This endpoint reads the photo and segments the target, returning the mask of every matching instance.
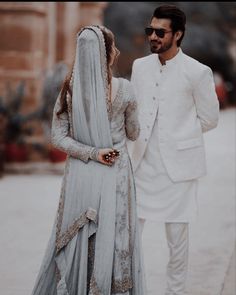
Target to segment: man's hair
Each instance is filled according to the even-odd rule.
[[[177,46],[179,47],[181,43],[184,36],[185,31],[186,17],[185,13],[177,7],[174,5],[163,5],[158,7],[157,7],[154,12],[152,18],[154,17],[158,19],[163,19],[163,18],[172,20],[171,21],[171,28],[173,32],[174,33],[178,31],[182,31],[183,33],[181,37],[177,42]]]

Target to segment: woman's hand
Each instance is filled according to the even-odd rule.
[[[99,162],[106,165],[111,166],[113,165],[118,156],[119,155],[115,155],[114,150],[109,148],[105,149],[99,149],[99,152],[97,158],[98,162]],[[106,159],[107,157],[107,161]]]

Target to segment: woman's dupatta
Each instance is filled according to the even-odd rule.
[[[68,265],[71,256],[80,255],[77,267],[79,268],[77,280],[76,295],[87,295],[87,288],[89,288],[89,295],[111,295],[111,286],[115,233],[116,203],[116,175],[115,166],[110,167],[91,160],[87,163],[70,158],[67,164],[67,176],[63,192],[60,201],[57,226],[57,235],[56,239],[57,247],[56,263],[59,275],[59,282],[57,286],[58,295],[73,294],[73,288],[66,285],[68,274],[74,271]],[[90,26],[82,29],[77,36],[76,55],[72,79],[73,86],[72,103],[72,129],[74,139],[91,147],[106,148],[113,146],[111,136],[107,100],[108,102],[108,89],[106,48],[102,31],[97,26]],[[93,264],[89,287],[87,287],[88,255],[88,240],[95,233],[95,246],[92,253]]]

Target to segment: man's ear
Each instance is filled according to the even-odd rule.
[[[177,31],[175,34],[176,41],[178,41],[181,37],[183,34],[183,32],[181,31]]]

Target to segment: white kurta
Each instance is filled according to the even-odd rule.
[[[219,104],[215,89],[212,71],[209,67],[188,56],[179,47],[179,52],[163,66],[160,61],[157,54],[153,54],[135,60],[133,64],[131,79],[139,107],[140,135],[136,142],[127,143],[135,177],[137,195],[138,217],[150,220],[166,222],[189,222],[196,218],[198,209],[197,202],[197,179],[206,174],[206,163],[203,133],[217,126],[219,114]]]
[[[198,181],[197,179],[180,182],[173,182],[168,175],[160,154],[159,145],[157,120],[155,120],[151,136],[149,141],[143,158],[135,174],[137,201],[137,210],[139,218],[143,218],[147,220],[166,222],[189,222],[196,219],[198,210],[197,197],[197,189]]]

